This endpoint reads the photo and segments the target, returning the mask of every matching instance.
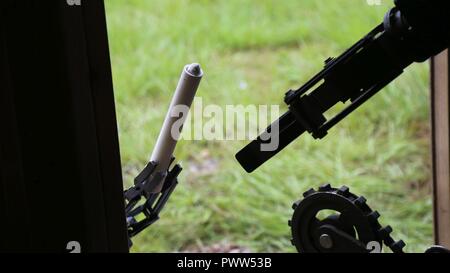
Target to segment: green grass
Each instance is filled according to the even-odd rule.
[[[383,215],[381,221],[394,227],[395,237],[407,241],[407,251],[424,251],[432,242],[432,204],[430,195],[428,77],[428,64],[412,66],[403,76],[330,132],[324,141],[316,141],[305,135],[274,159],[253,174],[246,174],[234,160],[234,154],[247,143],[242,141],[184,141],[178,146],[176,155],[186,169],[182,174],[180,184],[162,215],[159,222],[135,239],[134,252],[165,252],[180,251],[227,242],[261,252],[292,252],[287,221],[291,215],[291,205],[307,189],[329,182],[335,186],[348,185],[355,193],[365,195],[371,206]],[[320,70],[326,57],[338,55],[380,22],[391,1],[384,1],[383,6],[368,6],[365,0],[318,1],[314,0],[170,0],[158,1],[136,0],[107,0],[107,12],[124,175],[127,185],[145,164],[154,144],[172,93],[183,65],[190,62],[200,62],[206,74],[198,94],[206,104],[281,104],[285,90],[298,87]],[[215,159],[219,167],[208,173],[196,173],[192,168]],[[239,88],[245,82],[247,89]]]

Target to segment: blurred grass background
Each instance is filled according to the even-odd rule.
[[[248,142],[240,141],[184,141],[178,146],[176,155],[185,168],[180,184],[162,215],[160,221],[135,239],[134,252],[214,251],[293,252],[287,221],[291,215],[291,205],[305,190],[328,182],[337,187],[344,185],[350,186],[353,192],[364,195],[371,206],[382,213],[381,223],[394,226],[394,237],[407,241],[407,251],[424,251],[432,242],[432,204],[430,195],[429,114],[429,95],[428,64],[419,64],[408,69],[405,74],[330,132],[324,141],[316,141],[306,134],[274,159],[253,174],[246,174],[234,159],[234,154]],[[380,22],[392,1],[384,0],[381,6],[369,6],[365,0],[257,0],[166,0],[162,1],[136,0],[107,0],[106,4],[120,136],[122,160],[125,180],[128,185],[148,160],[183,65],[190,62],[201,62],[206,75],[198,93],[203,99],[204,104],[264,104],[282,104],[283,94],[290,88],[297,88],[321,69],[326,58],[341,53]]]

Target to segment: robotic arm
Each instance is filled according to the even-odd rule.
[[[282,150],[306,131],[317,139],[324,138],[330,129],[403,73],[403,70],[415,62],[422,62],[444,50],[449,47],[450,27],[450,11],[446,0],[395,0],[395,6],[386,14],[382,23],[374,28],[371,32],[340,56],[336,58],[330,58],[325,61],[325,68],[302,87],[297,90],[291,90],[286,93],[284,101],[289,106],[289,110],[274,123],[259,137],[248,145],[237,154],[236,158],[247,172],[252,172]],[[325,118],[324,113],[340,102],[351,102],[344,110],[329,120]],[[277,137],[279,145],[274,151],[263,151],[260,146],[272,142],[272,137]]]
[[[325,68],[298,90],[291,90],[285,94],[285,103],[290,107],[288,111],[276,121],[260,136],[239,152],[236,157],[247,172],[252,172],[286,147],[305,132],[310,133],[316,139],[324,138],[330,129],[403,73],[403,70],[415,62],[422,62],[448,48],[450,35],[450,11],[446,0],[395,0],[395,6],[385,16],[384,21],[338,58],[330,58],[325,61]],[[292,234],[292,243],[299,252],[317,252],[328,253],[357,252],[361,253],[380,252],[383,244],[396,253],[403,253],[404,241],[395,241],[391,236],[392,230],[390,226],[382,227],[378,221],[380,214],[369,207],[364,197],[351,193],[348,187],[334,188],[328,184],[322,186],[317,190],[311,189],[303,194],[303,199],[293,204],[294,213],[289,223]],[[328,121],[323,114],[340,102],[349,104],[346,108]],[[428,248],[427,253],[450,253],[450,251],[440,246]],[[328,210],[339,212],[322,219],[318,217],[319,213]],[[280,143],[275,150],[269,151],[262,149],[268,144]]]

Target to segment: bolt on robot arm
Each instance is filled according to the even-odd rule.
[[[383,22],[339,57],[326,60],[324,70],[318,74],[298,90],[290,90],[285,97],[285,103],[289,106],[289,110],[274,123],[259,137],[244,148],[235,156],[247,172],[252,172],[282,150],[306,131],[315,138],[320,139],[325,137],[330,129],[382,89],[402,74],[405,68],[416,62],[422,62],[448,48],[450,39],[450,13],[447,0],[395,0],[395,6],[386,15]],[[340,102],[344,103],[351,102],[344,110],[329,120],[325,118],[324,113]],[[278,138],[278,148],[272,151],[262,151],[261,145],[271,143],[274,136]]]

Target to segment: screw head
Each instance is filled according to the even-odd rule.
[[[333,246],[333,241],[330,235],[326,234],[322,234],[319,238],[319,242],[322,247],[326,249],[331,249]]]

